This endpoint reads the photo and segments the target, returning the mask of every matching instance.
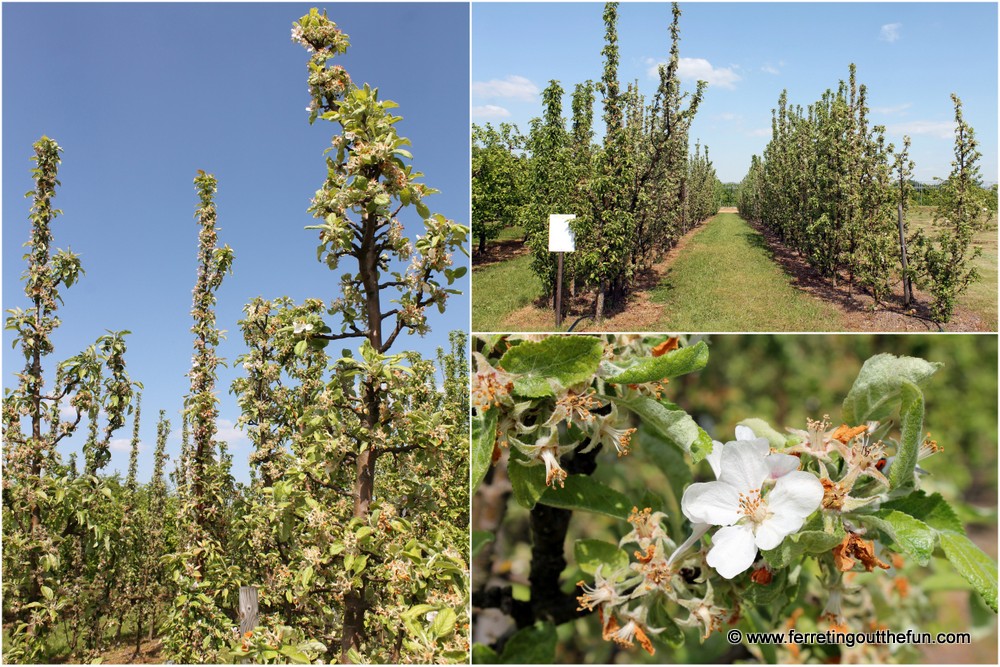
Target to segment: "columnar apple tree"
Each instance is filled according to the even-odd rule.
[[[675,3],[670,27],[671,45],[669,61],[659,66],[659,85],[650,103],[640,94],[637,82],[623,87],[619,80],[618,3],[607,3],[604,10],[605,42],[602,52],[605,64],[600,82],[577,84],[572,94],[572,125],[568,131],[562,110],[563,87],[554,79],[542,93],[543,118],[533,120],[525,145],[528,157],[527,198],[523,213],[527,242],[532,251],[532,269],[541,279],[546,293],[552,295],[555,281],[555,260],[548,250],[547,223],[549,213],[569,213],[577,216],[573,224],[578,249],[568,258],[566,269],[571,287],[593,291],[595,316],[601,320],[608,304],[620,305],[627,299],[637,272],[648,267],[689,230],[717,210],[715,175],[706,154],[699,159],[696,178],[689,177],[689,129],[707,85],[701,81],[693,92],[682,92],[679,74],[680,10]],[[592,144],[594,92],[601,92],[605,132],[601,146]]]

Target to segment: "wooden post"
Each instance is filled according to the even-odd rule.
[[[910,279],[907,273],[908,266],[906,250],[906,242],[904,233],[903,206],[902,202],[898,202],[898,230],[901,253],[901,264],[903,272],[903,280],[904,308],[910,305],[912,297],[912,288]]]
[[[241,586],[239,592],[239,607],[238,611],[240,622],[240,630],[241,636],[253,630],[257,626],[258,610],[258,593],[256,587],[246,586]]]
[[[557,273],[556,282],[555,305],[555,324],[557,328],[562,325],[562,292],[563,270],[563,252],[557,252]]]

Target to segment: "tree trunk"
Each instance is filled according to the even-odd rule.
[[[603,321],[604,312],[605,296],[606,287],[607,283],[605,279],[601,277],[599,284],[595,309],[595,320],[599,323]]]
[[[906,248],[906,241],[904,231],[904,224],[903,203],[899,202],[897,211],[898,213],[898,230],[901,254],[901,263],[903,274],[903,303],[904,307],[909,307],[912,299],[912,287],[908,271],[908,264]]]
[[[377,220],[364,213],[363,218],[363,236],[359,257],[359,271],[366,295],[367,337],[372,347],[378,352],[382,353],[382,318],[378,280],[378,265],[379,249],[375,241]],[[344,599],[344,616],[340,662],[350,663],[349,650],[358,648],[364,631],[364,624],[367,607],[365,600],[366,574],[361,572],[361,586],[346,592]],[[373,494],[375,468],[377,453],[370,445],[357,455],[356,476],[353,493],[354,505],[353,517],[367,518]],[[368,428],[372,432],[380,422],[381,398],[378,378],[367,378],[364,382],[364,402]]]

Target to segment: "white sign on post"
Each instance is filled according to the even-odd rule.
[[[575,252],[575,236],[573,232],[570,228],[569,221],[575,219],[576,215],[560,214],[550,214],[549,219],[549,244],[548,248],[550,252]]]

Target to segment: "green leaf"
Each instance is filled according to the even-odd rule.
[[[831,550],[844,539],[844,534],[842,530],[836,531],[831,533],[820,530],[809,530],[799,532],[790,538],[797,546],[799,553],[815,554],[819,554],[827,552]]]
[[[471,534],[471,553],[472,557],[476,557],[478,554],[485,546],[487,544],[495,539],[495,535],[490,531],[473,530]]]
[[[913,485],[915,467],[917,463],[919,448],[923,438],[924,399],[921,390],[913,383],[904,380],[900,387],[901,406],[900,410],[901,424],[901,437],[900,444],[889,472],[890,489],[895,489]]]
[[[701,460],[712,450],[712,441],[706,432],[698,426],[692,417],[681,409],[672,409],[650,397],[641,396],[626,399],[618,397],[606,397],[638,415],[643,422],[661,435],[669,442],[691,456],[694,463]]]
[[[997,563],[980,549],[967,537],[963,534],[951,531],[942,531],[939,536],[943,551],[956,570],[970,583],[994,612],[998,612],[998,594]]]
[[[40,589],[44,597],[48,600],[52,600],[54,596],[53,590],[49,586],[41,585]]]
[[[499,655],[490,647],[486,645],[475,643],[472,648],[472,664],[499,664]]]
[[[677,626],[667,605],[667,596],[655,596],[655,601],[649,608],[648,620],[650,627],[663,628],[663,631],[651,637],[654,643],[664,644],[669,648],[676,648],[684,644],[684,636],[681,628]]]
[[[554,662],[557,637],[556,628],[550,623],[539,622],[532,626],[524,628],[513,635],[508,641],[499,660],[500,664],[519,664],[523,665],[540,664],[550,664]]]
[[[421,201],[416,201],[415,205],[419,215],[426,220],[430,215],[430,211],[426,204]]]
[[[607,382],[618,384],[639,384],[660,381],[664,379],[672,378],[698,371],[704,368],[707,363],[709,355],[708,347],[704,341],[700,341],[696,345],[675,350],[659,357],[647,357],[641,358],[624,370],[616,375],[607,378]]]
[[[538,501],[543,504],[564,509],[586,511],[605,515],[626,521],[634,505],[626,496],[586,475],[569,475],[565,480],[565,486],[561,488],[548,488]]]
[[[766,438],[772,448],[781,449],[785,447],[787,440],[786,436],[778,432],[765,421],[759,418],[746,418],[737,424],[751,429],[757,438]]]
[[[605,564],[604,571],[605,576],[617,570],[626,568],[629,563],[629,558],[626,552],[614,544],[594,539],[582,539],[576,541],[574,545],[575,561],[582,571],[593,576],[600,565]]]
[[[963,532],[963,525],[945,499],[939,494],[928,495],[923,491],[917,491],[906,496],[886,503],[882,506],[883,510],[893,509],[917,518],[929,526],[939,531],[948,530],[956,532]]]
[[[774,549],[760,551],[766,561],[773,569],[777,570],[789,566],[796,557],[802,554],[803,550],[803,546],[791,539],[786,539]]]
[[[443,608],[438,611],[431,624],[430,631],[433,636],[439,639],[443,638],[453,633],[457,617],[455,612],[450,608]]]
[[[889,417],[899,402],[902,383],[907,382],[919,385],[940,368],[942,364],[912,357],[899,357],[889,354],[880,354],[866,360],[843,404],[843,420],[850,425],[859,425],[870,420],[882,420]]]
[[[693,480],[692,472],[684,458],[682,451],[668,442],[663,436],[643,423],[639,426],[636,440],[638,444],[638,454],[644,456],[654,463],[665,476],[668,481],[677,509],[684,490]]]
[[[514,383],[514,393],[526,397],[540,397],[554,395],[553,380],[564,388],[593,379],[603,355],[603,346],[600,340],[594,337],[573,335],[569,336],[551,336],[539,342],[523,342],[507,351],[498,364],[507,372],[518,375]]]
[[[748,584],[742,595],[742,599],[755,605],[763,605],[770,606],[784,593],[787,582],[788,569],[786,568],[773,572],[773,577],[771,582],[767,584],[760,584],[752,582]]]
[[[484,413],[480,412],[472,421],[472,447],[471,458],[472,490],[474,491],[482,482],[490,468],[496,439],[496,432],[498,413],[497,408],[491,408]]]
[[[527,466],[515,461],[512,457],[508,465],[508,475],[510,479],[516,501],[525,508],[532,509],[545,492],[547,488],[545,481],[545,469],[543,465]]]
[[[858,517],[862,522],[870,524],[886,533],[891,540],[905,553],[911,555],[918,564],[926,565],[929,561],[937,541],[937,533],[925,523],[909,515],[899,511],[884,508],[872,515],[881,521],[876,522],[866,521],[867,517]]]
[[[295,646],[287,645],[283,645],[278,650],[281,654],[289,658],[293,663],[300,664],[310,664],[311,662],[308,656]]]

